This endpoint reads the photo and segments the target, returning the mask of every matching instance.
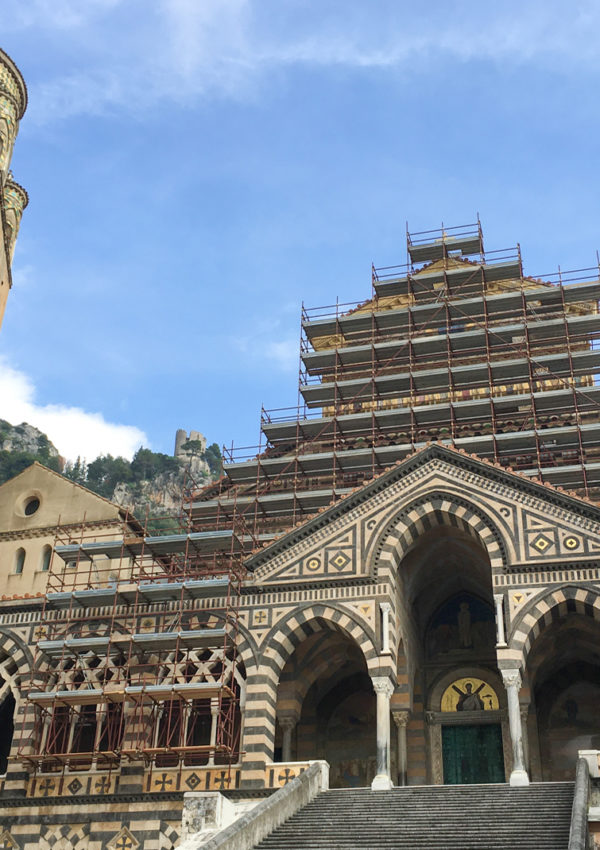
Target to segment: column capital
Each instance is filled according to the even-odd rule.
[[[520,670],[516,668],[512,668],[510,669],[502,669],[501,672],[503,682],[506,688],[516,687],[517,691],[521,689],[522,681]]]
[[[392,710],[392,716],[395,723],[398,728],[405,728],[410,718],[410,711],[406,710]]]
[[[294,715],[285,715],[277,718],[278,722],[282,729],[287,730],[293,730],[298,722],[298,717]]]
[[[394,686],[388,677],[374,676],[370,678],[371,680],[376,694],[385,694],[389,699],[392,695],[394,690]]]
[[[379,602],[380,608],[382,611],[391,612],[392,608],[392,607],[391,603],[387,602]]]

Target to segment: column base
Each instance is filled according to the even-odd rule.
[[[394,787],[390,777],[385,774],[379,774],[374,777],[371,786],[371,790],[390,790]]]
[[[509,782],[510,786],[516,787],[521,786],[528,786],[530,782],[528,775],[526,771],[522,769],[518,770],[513,770],[510,775]]]

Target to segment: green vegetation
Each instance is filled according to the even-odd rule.
[[[39,462],[56,471],[60,471],[60,459],[56,456],[54,447],[44,434],[38,434],[36,450],[26,449],[28,450],[0,449],[0,484],[20,473],[35,461]],[[25,429],[22,424],[15,427],[5,420],[0,419],[0,447],[4,445],[4,441],[12,439],[16,433],[20,437],[25,437]]]
[[[59,458],[40,454],[34,454],[30,452],[19,451],[15,452],[4,450],[0,450],[0,484],[17,475],[33,463],[37,461],[56,471],[60,471],[60,465]]]
[[[222,473],[222,464],[223,466],[222,456],[218,444],[214,443],[207,447],[205,453],[205,458],[208,464],[213,479],[216,479],[220,477]]]
[[[177,474],[183,471],[183,465],[174,457],[145,448],[139,448],[131,462],[122,457],[114,457],[109,454],[100,456],[87,465],[78,458],[74,464],[68,464],[64,473],[66,477],[83,485],[106,498],[111,498],[117,483],[129,484],[134,494],[142,482],[155,479],[161,475]],[[213,478],[219,477],[221,468],[221,456],[217,444],[213,444],[205,451],[204,458],[207,462]],[[202,447],[198,442],[198,448]]]
[[[26,425],[13,426],[0,418],[0,484],[20,473],[35,461],[63,474],[68,479],[87,488],[108,499],[112,499],[117,484],[126,484],[136,512],[141,515],[149,508],[151,516],[155,511],[164,514],[159,505],[151,501],[153,489],[160,490],[164,487],[162,476],[167,479],[169,488],[183,486],[186,461],[142,447],[135,454],[131,461],[108,454],[100,456],[88,464],[79,457],[74,463],[68,462],[63,470],[63,460],[58,456],[55,448],[45,435]],[[199,441],[188,441],[185,445],[190,457],[194,455],[206,461],[212,480],[218,479],[222,471],[222,459],[219,447],[215,442],[202,451],[204,445]],[[3,449],[5,443],[16,448]],[[21,443],[24,450],[18,448]]]

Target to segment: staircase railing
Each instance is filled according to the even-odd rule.
[[[324,761],[315,761],[310,763],[309,767],[286,785],[267,798],[205,843],[192,836],[182,844],[180,850],[243,850],[250,850],[297,811],[308,803],[322,791],[328,790],[329,780],[329,764]]]
[[[592,845],[588,822],[588,812],[590,792],[590,783],[589,768],[587,760],[583,758],[579,758],[577,763],[569,839],[568,850],[592,850]]]

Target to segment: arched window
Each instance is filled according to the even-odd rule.
[[[41,565],[41,571],[48,571],[50,565],[52,550],[51,546],[45,545],[42,550]]]
[[[25,549],[21,547],[17,551],[15,557],[15,574],[22,574],[24,567],[26,552],[25,554]]]

